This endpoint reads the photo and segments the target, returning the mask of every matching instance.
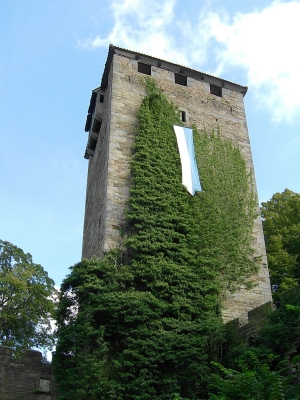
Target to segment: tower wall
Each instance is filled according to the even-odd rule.
[[[86,202],[83,248],[83,257],[101,256],[104,251],[120,246],[120,233],[126,226],[124,212],[132,181],[130,171],[130,160],[133,149],[135,133],[138,127],[137,112],[146,93],[145,84],[145,74],[138,72],[138,56],[133,57],[131,53],[122,52],[112,54],[106,65],[105,85],[95,91],[97,94],[89,136],[93,129],[94,118],[102,119],[101,129],[98,135],[96,149],[89,151],[89,165]],[[174,82],[174,74],[183,72],[180,67],[173,64],[164,65],[158,60],[144,56],[143,62],[151,64],[151,75],[165,94],[180,110],[185,112],[187,126],[194,124],[200,130],[204,128],[209,132],[219,128],[223,137],[230,140],[239,147],[249,169],[254,172],[242,92],[245,88],[207,75],[202,76],[192,70],[186,71],[187,87]],[[254,229],[254,247],[256,254],[261,256],[261,266],[257,275],[251,279],[255,285],[252,290],[242,290],[224,299],[224,319],[229,320],[239,317],[247,319],[247,312],[271,300],[271,294],[261,219],[257,218]],[[211,85],[222,87],[222,98],[211,93]],[[104,97],[104,102],[100,104],[100,95]]]

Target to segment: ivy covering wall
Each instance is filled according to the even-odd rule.
[[[194,129],[195,152],[198,165],[200,170],[202,186],[204,191],[191,199],[193,206],[194,217],[196,221],[199,254],[201,263],[206,265],[213,270],[221,291],[234,291],[243,284],[247,287],[251,286],[246,278],[258,271],[258,260],[255,256],[251,245],[253,240],[253,226],[254,220],[257,216],[256,205],[251,171],[247,171],[246,165],[239,148],[235,147],[232,142],[222,139],[220,131],[209,135],[205,132],[200,132]]]
[[[61,386],[62,399],[171,399],[173,392],[190,399],[205,398],[207,377],[210,373],[210,360],[218,360],[223,331],[221,316],[221,295],[247,282],[247,278],[258,269],[251,247],[255,202],[251,187],[251,179],[239,150],[230,143],[222,140],[220,134],[208,134],[194,130],[195,148],[203,191],[191,196],[181,184],[181,165],[173,125],[181,123],[176,108],[156,86],[152,79],[146,82],[148,93],[142,103],[138,116],[139,125],[131,167],[133,180],[127,212],[128,228],[123,245],[127,256],[122,258],[122,251],[109,252],[102,260],[85,260],[71,268],[70,274],[63,283],[58,316],[58,343],[55,361],[57,378]]]
[[[204,132],[199,132],[194,126],[194,142],[196,157],[203,191],[191,197],[181,183],[181,165],[173,125],[182,125],[175,107],[156,86],[152,80],[147,80],[147,87],[149,94],[144,100],[139,113],[140,128],[136,138],[135,153],[132,162],[132,171],[134,182],[129,202],[130,210],[127,215],[132,228],[131,235],[125,246],[132,251],[134,262],[138,260],[145,262],[162,258],[166,261],[174,261],[180,264],[187,263],[194,268],[201,277],[212,275],[219,291],[234,290],[242,284],[247,284],[246,278],[258,270],[251,245],[254,220],[256,216],[255,203],[251,173],[247,171],[244,160],[239,149],[230,142],[222,139],[220,132],[208,134]]]

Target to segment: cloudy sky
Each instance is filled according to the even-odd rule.
[[[273,194],[288,188],[300,194],[299,170],[300,166],[300,81],[299,77],[300,61],[298,41],[300,37],[300,1],[172,0],[2,0],[0,7],[0,144],[1,148],[0,163],[0,238],[11,242],[33,255],[34,262],[42,264],[58,285],[68,272],[68,267],[80,260],[84,210],[87,161],[83,158],[87,138],[84,127],[91,92],[100,83],[109,43],[148,54],[200,70],[249,87],[245,102],[260,202],[269,200]]]

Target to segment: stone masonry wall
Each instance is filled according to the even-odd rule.
[[[137,61],[115,53],[110,71],[106,100],[110,106],[110,111],[107,107],[106,123],[105,142],[101,146],[98,140],[94,157],[89,162],[88,192],[92,191],[91,187],[95,184],[94,195],[94,211],[91,213],[91,201],[87,200],[86,221],[96,221],[95,214],[101,231],[96,227],[93,237],[91,228],[85,229],[84,257],[89,257],[102,251],[117,247],[120,243],[120,231],[126,229],[126,222],[124,216],[125,203],[129,196],[129,190],[131,185],[130,162],[134,141],[134,136],[138,126],[138,121],[136,116],[146,92],[144,81],[146,76],[137,71]],[[178,85],[174,81],[174,73],[164,69],[152,66],[151,74],[165,94],[178,108],[186,113],[186,126],[195,124],[199,130],[204,129],[208,132],[220,128],[222,136],[226,139],[231,140],[239,147],[249,169],[253,171],[253,165],[242,93],[222,88],[222,98],[211,94],[209,83],[188,77],[187,86]],[[246,324],[248,311],[265,303],[272,300],[261,220],[257,218],[254,230],[254,247],[257,255],[261,255],[261,266],[258,274],[251,279],[255,285],[252,290],[242,290],[232,295],[228,295],[224,300],[224,319],[229,321],[240,316]],[[107,171],[103,166],[108,158]]]
[[[90,258],[95,255],[100,257],[103,253],[105,240],[105,218],[107,206],[106,202],[107,188],[108,161],[109,149],[110,127],[111,103],[111,83],[104,95],[103,112],[100,116],[102,120],[102,123],[98,138],[94,156],[89,158],[88,177],[87,181],[86,198],[83,242],[82,256],[86,258]],[[96,108],[93,117],[97,115],[97,111],[99,103],[99,93],[96,102]]]
[[[0,346],[0,400],[54,400],[58,399],[57,387],[54,381],[51,364],[42,363],[42,354],[38,351],[30,350],[24,351],[22,358],[18,358],[12,357],[12,351],[9,347]]]
[[[248,323],[243,325],[241,319],[237,318],[231,321],[227,324],[227,328],[238,334],[237,335],[245,342],[248,342],[249,338],[257,336],[265,327],[269,317],[270,313],[273,311],[271,302],[267,302],[256,308],[248,312]]]

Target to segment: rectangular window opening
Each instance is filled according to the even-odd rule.
[[[185,111],[181,111],[181,118],[182,122],[186,123],[184,122],[186,122],[186,112]]]
[[[140,62],[138,62],[138,72],[148,75],[151,75],[151,65],[142,63]]]
[[[187,86],[187,76],[175,73],[174,72],[175,79],[175,83],[183,86]]]
[[[104,95],[102,94],[101,93],[99,99],[100,103],[104,103]]]
[[[218,86],[210,84],[210,93],[217,96],[222,97],[222,88]]]
[[[92,131],[96,133],[99,133],[100,131],[101,126],[102,122],[102,120],[98,120],[96,117],[94,120]]]
[[[89,143],[88,147],[90,150],[95,151],[97,143],[97,142],[98,141],[93,138],[91,138]]]

